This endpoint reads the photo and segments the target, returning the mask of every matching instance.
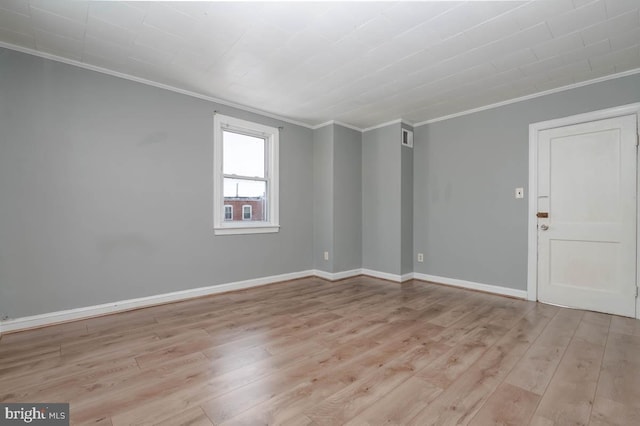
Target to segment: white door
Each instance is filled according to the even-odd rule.
[[[542,302],[633,317],[635,316],[636,284],[636,186],[637,179],[636,114],[540,131],[538,137],[538,297]]]

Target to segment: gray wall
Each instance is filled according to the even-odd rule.
[[[335,124],[330,124],[315,130],[313,135],[314,195],[314,268],[330,273],[346,271],[361,268],[362,262],[362,179],[361,163],[362,153],[362,137],[360,132]],[[329,260],[324,260],[324,251],[329,251]]]
[[[339,125],[334,125],[334,198],[333,202],[334,210],[334,273],[362,268],[362,133]]]
[[[400,123],[368,131],[363,134],[362,147],[362,210],[363,268],[397,275],[401,274],[401,164]]]
[[[414,151],[399,146],[400,123],[359,134],[336,124],[312,130],[232,108],[0,48],[0,315],[18,317],[315,268],[335,273],[360,267],[393,274],[415,272],[521,289],[526,289],[527,231],[527,200],[515,200],[512,193],[516,186],[528,187],[528,127],[531,123],[640,101],[640,75],[613,80],[415,128]],[[282,128],[280,157],[280,233],[260,235],[214,236],[212,230],[212,115],[215,111]],[[425,253],[425,263],[414,262],[417,251]],[[328,263],[321,256],[326,249],[331,253]]]
[[[416,128],[414,155],[414,251],[425,253],[425,263],[414,263],[415,272],[502,286],[522,290],[526,289],[527,265],[528,125],[532,123],[636,102],[640,102],[640,75],[634,75],[545,96]],[[525,187],[525,200],[515,200],[514,194],[515,187]]]
[[[312,269],[313,214],[313,174],[312,130],[140,84],[0,48],[0,315],[18,317],[198,287]],[[280,230],[278,234],[214,236],[212,229],[212,119],[214,110],[273,126],[282,126],[280,154]]]
[[[315,269],[333,273],[333,260],[334,256],[333,249],[333,230],[334,226],[333,217],[333,154],[334,150],[333,125],[328,125],[313,131],[313,173],[314,177],[313,196],[313,264]],[[324,251],[329,251],[329,260],[324,260]]]
[[[412,148],[401,145],[401,221],[401,274],[408,274],[413,272],[414,247],[413,236],[413,217],[414,205],[413,200],[414,196],[413,173],[413,150]],[[402,127],[412,131],[413,128],[403,123]]]

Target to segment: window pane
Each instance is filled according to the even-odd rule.
[[[224,205],[232,206],[234,212],[238,212],[233,215],[232,221],[241,221],[245,220],[256,221],[268,221],[268,208],[266,192],[267,185],[265,181],[224,178]],[[245,219],[250,210],[249,217]],[[250,209],[244,207],[250,205]]]
[[[252,218],[252,205],[243,205],[243,220],[251,220]]]
[[[254,137],[228,131],[223,131],[223,173],[251,177],[265,177],[265,147],[266,143],[263,138]]]

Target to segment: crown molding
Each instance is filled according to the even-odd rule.
[[[0,41],[0,47],[20,52],[66,64],[108,75],[163,89],[184,95],[230,107],[278,120],[303,127],[313,129],[312,125],[276,114],[222,99],[179,88],[139,77],[89,64],[75,60],[23,47]]]
[[[312,130],[316,130],[326,126],[334,124],[334,121],[332,120],[328,121],[311,127]]]
[[[312,127],[313,131],[323,127],[330,125],[339,125],[343,127],[351,129],[359,132],[363,132],[363,129],[350,124],[335,120],[332,120],[325,122]]]
[[[640,74],[640,67],[634,69],[601,77],[551,89],[516,98],[471,109],[415,123],[415,127],[438,122],[496,108],[532,99],[590,85],[607,81],[637,74]]]
[[[353,125],[339,121],[335,120],[333,120],[333,124],[337,125],[350,129],[363,133],[363,129]]]
[[[406,120],[400,118],[369,127],[365,128],[361,128],[350,124],[335,120],[331,120],[317,125],[312,127],[313,131],[314,130],[330,125],[339,125],[362,133],[391,125],[400,123],[405,124],[409,126],[414,126],[414,124]]]
[[[313,130],[332,124],[339,125],[362,133],[395,124],[402,123],[413,127],[417,127],[463,116],[553,94],[606,81],[633,75],[640,74],[640,68],[625,71],[552,89],[467,110],[414,123],[400,118],[369,127],[363,128],[335,120],[331,120],[317,125],[313,125],[276,114],[222,99],[198,93],[142,78],[52,54],[0,41],[0,47],[63,63],[85,69],[159,88],[188,96],[271,118]]]
[[[416,125],[406,120],[399,118],[401,119],[397,119],[383,123],[377,125],[362,129],[363,133],[368,131],[373,130],[391,125],[398,124],[398,123],[407,125],[413,127]]]

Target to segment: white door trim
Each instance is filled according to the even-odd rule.
[[[640,102],[627,105],[540,122],[529,124],[529,185],[528,190],[529,194],[528,207],[528,262],[527,295],[528,300],[537,301],[537,251],[538,247],[537,238],[537,204],[538,190],[537,186],[538,170],[538,133],[543,130],[611,118],[627,115],[636,114],[638,129],[640,129]],[[636,285],[640,282],[640,249],[637,250]],[[640,297],[636,301],[636,318],[640,319]],[[640,225],[640,198],[638,196],[637,223]],[[640,241],[640,227],[637,226],[637,241]],[[640,173],[638,173],[638,187],[640,190]]]

